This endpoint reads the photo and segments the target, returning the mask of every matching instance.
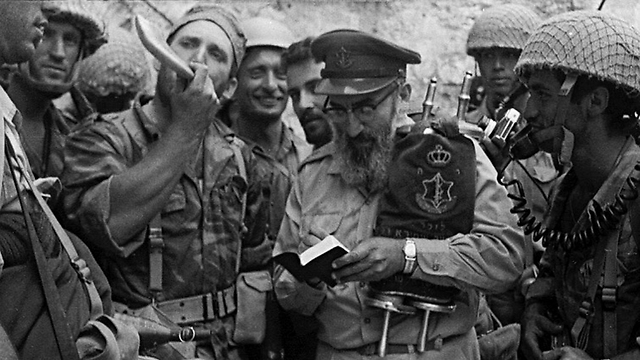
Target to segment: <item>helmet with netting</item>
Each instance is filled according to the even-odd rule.
[[[131,94],[136,94],[145,90],[151,75],[145,52],[141,44],[134,40],[136,36],[123,29],[115,28],[110,30],[112,40],[100,48],[91,56],[83,60],[80,64],[77,82],[79,89],[84,92],[99,96]]]
[[[49,21],[68,23],[76,27],[82,34],[83,39],[82,52],[85,57],[90,55],[98,49],[102,45],[107,42],[104,22],[99,19],[91,10],[86,7],[85,0],[65,0],[61,1],[47,1],[43,3],[43,12]]]
[[[466,51],[468,55],[475,56],[481,51],[485,49],[496,48],[501,48],[518,50],[522,49],[527,39],[536,27],[542,20],[535,11],[522,5],[506,4],[487,8],[475,21],[469,33],[466,46]]]
[[[591,77],[601,81],[609,82],[622,89],[631,97],[636,97],[640,92],[640,32],[630,24],[612,15],[598,11],[573,11],[554,16],[543,23],[529,38],[515,67],[516,73],[522,77],[528,77],[533,70],[558,70],[568,73],[574,73]]]
[[[47,1],[43,2],[42,10],[49,22],[58,22],[72,25],[79,30],[82,36],[82,41],[78,60],[74,63],[72,68],[66,79],[60,82],[54,82],[43,80],[33,76],[31,67],[36,63],[31,61],[19,64],[19,71],[15,74],[21,77],[33,88],[52,98],[58,97],[70,90],[76,78],[78,66],[81,59],[86,57],[91,54],[106,42],[104,23],[99,19],[86,7],[85,0],[64,0],[62,1]]]

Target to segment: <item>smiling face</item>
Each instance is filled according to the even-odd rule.
[[[287,75],[282,63],[282,55],[284,49],[273,47],[253,47],[247,51],[238,71],[238,87],[235,97],[241,117],[251,120],[277,121],[285,109],[288,100],[287,91]]]
[[[321,71],[324,66],[322,62],[317,63],[314,59],[310,58],[303,61],[288,65],[287,70],[287,77],[288,93],[291,99],[293,109],[296,114],[305,133],[306,138],[308,142],[316,146],[320,146],[331,140],[331,128],[327,118],[322,110],[327,96],[315,93],[315,86],[321,79]]]
[[[13,64],[28,61],[34,53],[43,36],[46,19],[41,11],[42,1],[8,1],[4,0],[0,2],[0,12],[3,16],[0,20],[0,63]]]
[[[74,26],[68,23],[54,22],[49,22],[45,30],[43,40],[38,46],[34,55],[29,62],[30,72],[34,80],[50,84],[60,84],[67,83],[70,79],[74,67],[80,56],[82,36],[81,32]]]
[[[495,48],[480,50],[478,54],[475,58],[478,64],[485,88],[488,96],[497,97],[501,98],[509,94],[518,85],[518,79],[514,71],[515,66],[519,55],[519,51],[513,49]]]

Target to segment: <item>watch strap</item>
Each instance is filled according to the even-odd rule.
[[[417,250],[416,245],[414,240],[409,238],[405,240],[405,244],[403,248],[403,252],[405,260],[403,270],[403,274],[412,274],[415,270],[417,266],[417,253],[416,255]]]

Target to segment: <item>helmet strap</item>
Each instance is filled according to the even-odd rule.
[[[56,98],[69,91],[72,86],[75,82],[77,75],[77,70],[79,62],[78,60],[73,66],[73,67],[65,82],[53,84],[38,80],[33,77],[30,71],[29,61],[19,64],[19,74],[34,88],[44,93],[49,94],[51,98]]]
[[[561,156],[568,153],[565,144],[563,144],[567,135],[568,130],[563,127],[566,119],[567,111],[569,107],[571,95],[573,93],[573,89],[578,77],[578,75],[574,73],[568,73],[558,93],[559,97],[558,105],[555,112],[554,125],[556,127],[563,128],[564,132],[563,137],[556,137],[553,141],[553,152],[555,156],[555,160],[558,165],[564,165],[571,159],[566,159],[566,156]]]

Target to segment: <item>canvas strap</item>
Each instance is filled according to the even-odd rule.
[[[616,236],[614,241],[610,241],[610,243],[606,250],[604,273],[604,280],[602,292],[602,302],[604,322],[604,358],[611,358],[617,354],[617,343],[616,338],[617,330],[616,307],[617,273],[617,267],[618,239]]]
[[[613,305],[615,308],[615,271],[617,252],[618,232],[612,231],[608,236],[606,241],[600,241],[597,245],[593,265],[592,272],[586,294],[580,306],[579,315],[574,324],[571,330],[571,334],[574,344],[582,350],[586,349],[591,325],[594,315],[594,302],[599,281],[603,271],[605,260],[610,263],[609,268],[613,267],[614,282],[612,287],[613,293]],[[614,334],[608,334],[605,328],[605,348],[607,347],[606,343],[611,341],[610,336],[616,337],[614,331],[608,331]],[[608,301],[610,300],[611,288],[606,291]],[[603,308],[604,306],[605,289],[607,289],[607,282],[603,290]],[[605,278],[607,277],[605,269]],[[613,307],[612,311],[616,311]]]
[[[149,224],[149,284],[149,289],[155,302],[156,296],[162,291],[163,285],[162,269],[163,267],[163,256],[164,240],[162,230],[160,212],[154,216]]]
[[[239,146],[233,139],[230,143],[239,171],[240,175],[245,181],[248,185],[248,179],[247,174],[246,165]],[[246,212],[246,208],[247,196],[248,189],[242,194],[241,205],[241,210],[240,223],[241,235],[247,232],[246,226],[244,225],[244,221]],[[237,254],[235,270],[238,275],[241,263],[242,243],[242,239],[239,239],[237,247]]]
[[[70,327],[65,314],[58,291],[49,269],[42,245],[39,240],[27,204],[20,189],[18,177],[9,160],[9,165],[18,196],[28,233],[29,238],[43,289],[44,294],[59,352],[62,359],[77,360],[79,357],[75,345],[75,341],[72,337]],[[9,159],[17,159],[10,143],[7,138],[5,141],[5,150]]]

